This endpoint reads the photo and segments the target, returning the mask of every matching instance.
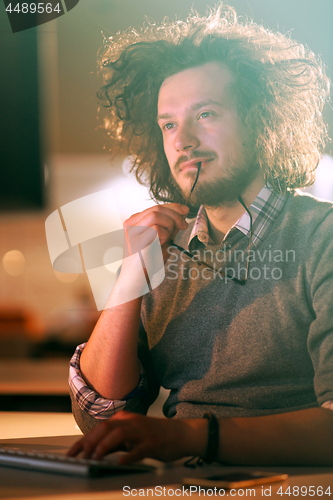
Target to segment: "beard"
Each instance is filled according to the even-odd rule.
[[[238,203],[238,198],[245,190],[256,178],[260,169],[259,165],[249,158],[249,162],[245,162],[244,158],[239,158],[237,162],[230,162],[226,172],[219,177],[212,179],[205,180],[200,177],[200,173],[194,189],[191,194],[191,187],[185,191],[181,189],[175,179],[174,180],[184,199],[190,208],[190,212],[196,213],[201,205],[211,208],[217,208],[223,206],[231,206]],[[193,186],[196,178],[196,172],[189,172],[188,175],[192,180],[191,186]],[[194,155],[198,157],[208,156],[207,152]]]

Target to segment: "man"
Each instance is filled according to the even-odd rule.
[[[125,261],[108,303],[87,345],[79,347],[71,363],[73,411],[84,433],[93,428],[69,453],[97,457],[123,446],[130,452],[122,461],[132,462],[148,455],[166,461],[192,455],[233,464],[333,464],[333,320],[329,310],[333,297],[333,254],[332,231],[333,214],[331,205],[297,193],[294,189],[311,184],[325,134],[321,115],[323,102],[328,93],[328,82],[320,62],[307,49],[279,34],[273,34],[252,23],[241,25],[232,10],[221,6],[204,19],[194,14],[186,22],[145,27],[138,38],[138,32],[117,35],[101,58],[107,81],[100,94],[108,102],[110,113],[107,122],[114,152],[119,152],[125,143],[138,179],[147,178],[155,200],[168,202],[132,216],[124,225],[156,229],[163,249],[166,276],[162,284],[144,297],[113,307],[120,293],[139,286],[139,269]],[[160,385],[171,390],[163,411],[169,419],[152,419],[143,415],[157,395]],[[197,216],[191,223],[185,220],[189,214]]]

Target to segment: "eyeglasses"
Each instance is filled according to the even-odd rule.
[[[197,259],[197,256],[186,250],[180,246],[174,243],[173,240],[170,240],[170,245],[173,246],[189,257],[193,260],[199,265],[204,267],[216,273],[216,272],[223,278],[229,279],[242,286],[244,286],[248,278],[249,270],[249,262],[250,264],[249,256],[249,252],[252,242],[252,233],[253,221],[251,213],[245,204],[241,196],[239,196],[238,200],[245,209],[249,216],[250,220],[249,242],[247,250],[247,257],[246,272],[245,277],[239,279],[229,275],[225,274],[214,268],[205,262]],[[198,177],[198,172],[197,177],[194,183],[190,194],[192,193]],[[189,197],[187,201],[189,201]]]

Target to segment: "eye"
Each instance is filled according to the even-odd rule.
[[[174,124],[169,122],[170,123],[167,123],[162,126],[162,130],[171,130],[174,126]]]
[[[211,112],[205,111],[207,112],[203,112],[199,114],[198,119],[202,119],[207,118],[214,115],[214,114],[215,113]]]

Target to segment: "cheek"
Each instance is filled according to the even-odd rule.
[[[225,153],[226,149],[229,149],[230,145],[233,141],[233,135],[230,130],[227,126],[221,126],[217,128],[215,127],[207,127],[204,134],[201,138],[201,142],[203,149],[213,150],[220,155]]]
[[[243,135],[241,129],[240,131],[238,126],[234,126],[230,127],[225,127],[223,131],[221,131],[220,140],[220,144],[227,148],[229,151],[238,150],[242,149],[243,143]]]
[[[205,144],[208,150],[213,150],[218,156],[222,162],[233,163],[239,162],[244,155],[243,146],[243,140],[242,136],[237,128],[231,127],[226,125],[219,127],[219,130],[213,130],[209,131]]]
[[[174,152],[171,144],[171,140],[168,138],[163,140],[163,146],[165,155],[170,165],[171,164],[172,166],[172,161],[174,154]]]

